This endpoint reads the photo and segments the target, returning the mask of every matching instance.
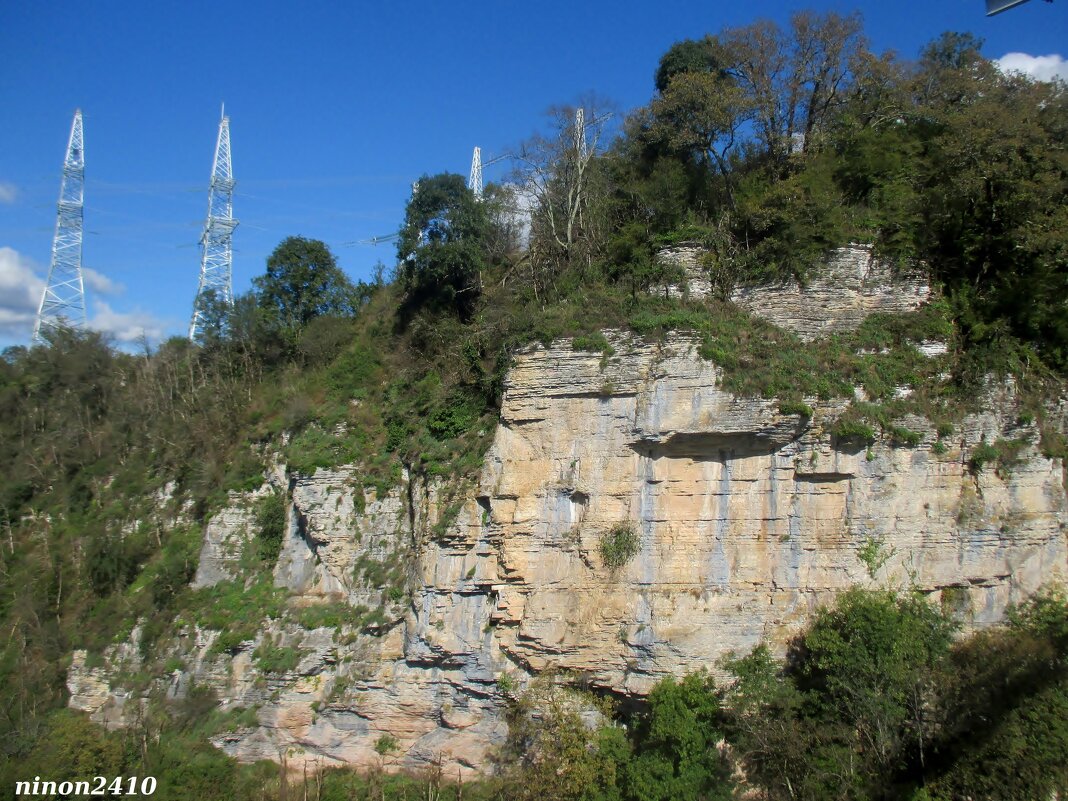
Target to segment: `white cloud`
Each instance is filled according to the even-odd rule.
[[[10,247],[0,247],[0,339],[29,341],[45,282],[38,272],[34,263]],[[163,340],[168,324],[150,313],[136,309],[130,312],[117,312],[101,299],[90,296],[89,301],[94,312],[89,321],[89,328],[109,334],[122,344],[138,344],[144,336],[153,343]],[[125,287],[100,273],[83,266],[83,277],[87,288],[101,295],[109,295],[121,293]]]
[[[0,336],[15,338],[28,338],[31,332],[45,282],[36,272],[32,262],[10,247],[0,247]]]
[[[18,192],[17,187],[13,184],[9,182],[0,181],[0,204],[13,204],[17,198]]]
[[[94,313],[89,322],[89,328],[112,335],[119,343],[135,344],[146,338],[151,342],[157,342],[163,339],[168,324],[150,313],[135,309],[130,312],[116,312],[104,301],[98,299],[93,302]]]
[[[1004,73],[1017,72],[1023,73],[1038,81],[1051,81],[1056,78],[1068,82],[1068,62],[1060,54],[1053,54],[1041,56],[1033,56],[1023,53],[1013,52],[1005,55],[995,61],[999,69]]]
[[[121,283],[114,281],[101,273],[87,267],[83,267],[83,279],[86,287],[104,295],[110,295],[121,294],[125,288]]]

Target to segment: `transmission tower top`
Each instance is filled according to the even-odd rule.
[[[580,107],[576,109],[575,118],[575,126],[576,148],[580,160],[584,160],[587,156],[587,146],[584,115],[584,109]]]
[[[233,217],[233,191],[235,183],[232,171],[229,122],[223,106],[219,127],[209,194],[208,214],[200,242],[202,250],[200,277],[189,332],[190,339],[195,340],[202,331],[206,318],[217,304],[233,305],[232,279],[232,234],[238,223]]]
[[[84,177],[85,157],[82,112],[75,110],[64,163],[50,267],[35,323],[32,340],[35,345],[47,342],[45,335],[51,330],[64,327],[77,328],[86,326],[86,314],[82,268]]]
[[[475,195],[476,199],[482,200],[483,196],[483,179],[481,153],[480,147],[474,147],[470,172],[469,176],[468,187]]]

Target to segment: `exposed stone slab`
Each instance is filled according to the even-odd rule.
[[[809,340],[832,333],[856,329],[868,315],[876,312],[895,313],[914,311],[931,298],[931,290],[927,280],[918,274],[897,274],[887,262],[875,258],[869,245],[854,244],[834,251],[823,266],[814,270],[804,286],[793,280],[781,284],[739,287],[733,290],[730,299],[753,314]],[[696,244],[683,244],[661,250],[657,257],[662,263],[680,269],[685,277],[684,283],[665,288],[669,294],[701,298],[709,296],[712,291],[707,272],[700,263],[705,250]],[[921,343],[923,351],[933,356],[945,351],[944,343]]]

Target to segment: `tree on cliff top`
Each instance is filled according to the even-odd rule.
[[[405,221],[398,244],[398,255],[401,265],[402,276],[410,307],[453,308],[461,318],[466,318],[472,310],[481,290],[480,275],[485,266],[484,251],[488,220],[484,207],[466,185],[464,178],[458,174],[442,173],[430,177],[424,176],[417,184],[407,205]]]
[[[254,279],[259,305],[276,314],[282,327],[286,329],[302,328],[315,318],[322,316],[352,316],[357,309],[356,292],[352,284],[337,265],[335,257],[322,241],[297,236],[284,239],[268,257],[266,274]]]
[[[721,55],[715,42],[709,35],[699,40],[683,40],[675,43],[660,59],[654,79],[657,92],[664,93],[674,78],[680,74],[691,73],[718,73],[722,70]]]

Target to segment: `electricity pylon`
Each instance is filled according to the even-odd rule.
[[[205,300],[208,292],[213,290],[216,300],[233,305],[232,280],[232,234],[238,223],[233,217],[233,196],[234,182],[232,170],[229,128],[229,119],[223,111],[219,127],[209,194],[208,214],[201,239],[202,257],[199,284],[189,331],[189,340],[195,340],[201,328],[205,311]]]
[[[51,330],[64,327],[78,328],[86,326],[86,314],[82,268],[84,179],[84,144],[82,115],[80,110],[75,111],[64,163],[50,268],[36,318],[32,339],[34,344],[43,344],[47,341],[45,335]]]
[[[483,179],[481,155],[481,150],[479,146],[474,147],[468,183],[468,187],[474,194],[477,200],[482,200],[483,196]]]
[[[580,107],[576,109],[575,118],[576,149],[580,160],[585,160],[587,156],[587,146],[584,116],[584,109]]]

